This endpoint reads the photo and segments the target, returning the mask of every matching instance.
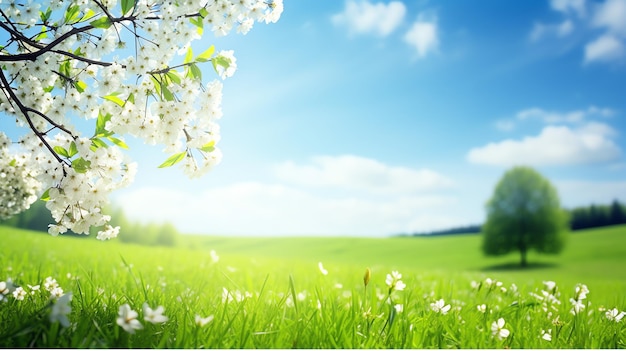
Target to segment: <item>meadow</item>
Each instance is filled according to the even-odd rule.
[[[625,348],[626,340],[626,270],[626,225],[572,232],[566,249],[560,256],[529,255],[530,268],[518,270],[518,255],[487,259],[480,251],[480,235],[463,235],[421,238],[402,237],[381,239],[349,238],[246,238],[187,236],[177,248],[139,246],[118,241],[102,242],[69,237],[57,237],[0,226],[0,347],[77,348]]]

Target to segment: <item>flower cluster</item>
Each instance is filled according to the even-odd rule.
[[[65,293],[56,280],[51,277],[47,277],[41,285],[34,285],[27,284],[28,290],[21,286],[16,285],[9,279],[6,281],[0,281],[0,302],[7,302],[8,297],[12,296],[17,301],[24,301],[27,296],[31,296],[40,293],[42,284],[44,290],[50,294],[49,297],[50,302],[48,306],[49,310],[48,318],[51,323],[59,322],[64,327],[69,327],[70,323],[69,318],[71,311],[72,292]],[[43,293],[42,296],[48,296]]]
[[[430,304],[431,310],[437,313],[446,314],[448,313],[451,308],[451,307],[448,303],[446,306],[444,299],[440,299]]]
[[[625,310],[620,312],[617,308],[612,308],[614,309],[607,310],[605,313],[606,318],[611,321],[620,322],[626,314]]]
[[[550,310],[554,311],[558,311],[558,307],[561,303],[560,298],[560,293],[556,284],[554,281],[543,281],[544,288],[540,292],[539,294],[533,292],[529,294],[539,301],[542,305],[542,309],[546,312]]]
[[[41,187],[41,183],[35,178],[33,170],[28,167],[27,158],[23,155],[17,155],[13,159],[9,152],[9,148],[11,141],[4,133],[0,132],[0,220],[6,219],[29,208],[32,203],[37,200],[37,194]]]
[[[401,280],[402,276],[398,271],[392,271],[391,274],[387,274],[386,279],[386,283],[389,288],[389,293],[393,292],[394,291],[402,291],[406,287],[405,283]]]
[[[136,330],[143,329],[143,326],[138,319],[139,314],[131,308],[129,304],[124,304],[119,307],[116,323],[127,332],[131,334],[134,334]],[[163,315],[164,311],[164,306],[159,306],[155,309],[150,308],[148,304],[144,303],[142,307],[143,311],[144,321],[154,324],[159,324],[167,322],[169,319],[167,316]]]
[[[584,301],[589,291],[586,285],[582,284],[577,284],[575,288],[575,296],[569,300],[572,305],[570,312],[575,315],[582,311],[585,307]]]
[[[9,115],[28,131],[16,144],[20,154],[10,155],[8,147],[12,142],[0,132],[0,220],[27,209],[41,191],[55,222],[49,229],[49,234],[56,235],[69,231],[88,234],[91,226],[105,226],[111,218],[101,212],[111,192],[127,185],[133,180],[137,167],[121,150],[128,147],[121,136],[126,135],[138,138],[149,144],[160,144],[170,156],[161,166],[166,167],[180,163],[185,173],[191,177],[199,177],[221,161],[221,151],[216,147],[221,137],[217,121],[221,116],[222,80],[233,75],[238,67],[233,51],[216,52],[213,46],[195,56],[190,44],[208,30],[218,36],[227,35],[234,27],[238,33],[246,34],[256,22],[274,23],[278,20],[283,10],[282,0],[156,1],[65,1],[33,2],[29,0],[15,0],[1,4],[3,38],[11,38],[0,49],[4,58],[0,78],[0,113]],[[218,78],[205,84],[199,64],[212,63]],[[115,238],[119,228],[107,227],[97,234],[100,240]],[[95,123],[94,129],[78,128],[74,122],[78,117]],[[129,43],[135,45],[129,57],[120,57],[116,51]]]

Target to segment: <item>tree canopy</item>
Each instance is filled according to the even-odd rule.
[[[561,208],[558,193],[551,183],[534,169],[527,167],[518,166],[507,171],[497,184],[494,193],[486,205],[487,215],[487,220],[483,227],[483,239],[482,248],[484,253],[488,255],[502,255],[515,251],[520,252],[522,266],[527,266],[527,252],[532,249],[542,253],[558,253],[564,248],[568,224],[566,212]]]

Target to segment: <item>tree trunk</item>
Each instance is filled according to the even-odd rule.
[[[527,261],[526,254],[527,256],[527,251],[525,247],[521,247],[523,248],[520,248],[521,260],[520,265],[521,263],[521,267],[526,267],[527,265]]]

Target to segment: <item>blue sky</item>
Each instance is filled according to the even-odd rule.
[[[219,48],[235,50],[239,69],[234,77],[225,82],[222,127],[223,162],[202,180],[186,180],[177,169],[153,170],[164,158],[158,151],[137,147],[140,171],[135,184],[115,197],[134,218],[172,221],[183,231],[193,233],[252,235],[335,235],[382,236],[402,232],[425,231],[483,222],[485,203],[503,172],[517,163],[534,167],[554,183],[565,207],[626,200],[626,128],[626,1],[535,1],[513,2],[491,1],[469,2],[447,1],[316,1],[314,6],[309,2],[287,0],[280,22],[270,25],[257,24],[247,36],[233,35],[218,39],[206,36],[197,48],[214,43]]]
[[[129,137],[130,154],[140,165],[135,184],[114,194],[113,198],[134,220],[169,221],[186,233],[229,235],[311,235],[386,236],[392,233],[426,231],[480,223],[485,219],[484,205],[501,175],[510,167],[520,164],[533,166],[555,184],[565,207],[626,200],[626,0],[587,1],[581,0],[541,1],[348,1],[322,0],[313,2],[285,0],[283,15],[277,24],[258,24],[245,36],[234,34],[219,39],[209,35],[194,44],[195,53],[214,43],[218,50],[234,49],[239,67],[234,77],[225,81],[220,146],[224,154],[222,163],[201,179],[188,180],[179,168],[155,169],[166,157],[159,147],[147,147]]]

